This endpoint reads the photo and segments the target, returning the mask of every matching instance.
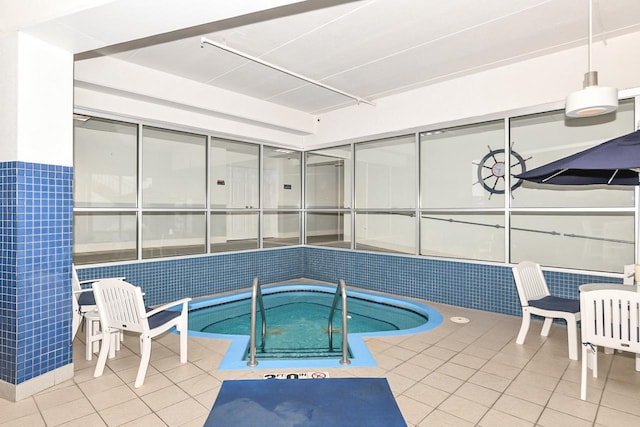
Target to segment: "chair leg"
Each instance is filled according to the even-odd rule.
[[[80,326],[80,324],[82,320],[82,316],[78,309],[76,308],[76,304],[74,301],[74,308],[72,314],[72,333],[71,337],[72,343],[74,339]]]
[[[143,385],[147,370],[150,359],[151,351],[151,337],[141,337],[141,359],[134,387],[138,388]]]
[[[86,317],[84,318],[85,324],[85,356],[86,360],[92,360],[93,353],[97,353],[100,349],[100,343],[102,332],[99,330],[101,327],[99,319],[91,317],[87,319]]]
[[[581,381],[581,396],[580,394],[582,400],[586,400],[587,382],[587,365],[592,358],[590,354],[588,354],[588,350],[587,346],[583,345],[582,348],[582,358]]]
[[[569,356],[570,360],[578,360],[578,349],[577,326],[577,322],[574,316],[566,319],[567,323],[568,344]]]
[[[545,318],[541,332],[541,334],[539,335],[547,337],[548,336],[553,322],[553,318],[546,317],[548,318]],[[577,361],[577,356],[576,359]]]
[[[516,344],[523,344],[525,340],[530,324],[530,318],[531,320],[529,309],[523,306],[522,315],[522,320],[521,327],[516,340]]]
[[[180,341],[180,362],[182,363],[186,363],[187,361],[187,343],[188,333],[186,325],[184,325],[179,329]]]
[[[597,378],[598,372],[598,348],[597,346],[593,346],[592,357],[592,370],[593,378]]]
[[[85,359],[89,361],[92,360],[93,346],[93,333],[92,329],[93,323],[91,320],[88,325],[85,325]]]
[[[94,373],[94,377],[98,377],[102,376],[110,350],[111,339],[111,335],[109,331],[102,331],[102,343],[98,359]]]
[[[118,350],[120,350],[120,344],[119,339],[120,331],[116,331],[115,333],[109,334],[108,339],[109,337],[110,343],[109,359],[111,359],[115,358],[116,352]]]

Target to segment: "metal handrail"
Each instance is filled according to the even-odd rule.
[[[350,361],[348,357],[348,331],[347,320],[348,316],[347,311],[347,299],[346,284],[344,279],[340,279],[334,297],[329,317],[328,324],[329,351],[333,351],[333,336],[332,323],[338,300],[340,295],[342,296],[342,357],[340,361],[341,364],[350,364]]]
[[[246,364],[251,367],[259,365],[256,359],[256,329],[257,303],[259,303],[262,322],[262,339],[261,348],[264,349],[266,340],[266,319],[261,288],[257,277],[253,279],[252,288],[251,313],[251,318],[250,349],[250,359]]]

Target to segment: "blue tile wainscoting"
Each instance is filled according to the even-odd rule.
[[[451,305],[519,316],[521,311],[510,266],[475,263],[460,261],[429,259],[421,257],[393,255],[315,247],[297,247],[283,248],[165,260],[158,260],[89,268],[79,268],[78,273],[81,280],[105,277],[126,277],[128,281],[141,287],[146,294],[145,299],[148,304],[155,305],[188,296],[192,298],[249,288],[254,277],[259,277],[261,284],[304,278],[335,283],[342,278],[351,286]],[[578,298],[578,286],[584,283],[597,282],[621,283],[621,279],[608,276],[584,275],[545,271],[545,276],[553,293],[560,296]]]
[[[512,315],[521,316],[521,311],[515,284],[510,266],[418,257],[358,252],[309,247],[305,247],[305,276],[311,279],[335,282],[341,278],[345,279],[347,285],[456,306]],[[586,275],[545,271],[544,274],[551,292],[555,295],[579,299],[578,287],[582,284],[595,282],[610,283],[621,283],[622,279],[600,275]]]
[[[125,277],[126,281],[141,287],[145,294],[145,304],[158,305],[188,296],[193,298],[242,289],[250,288],[254,277],[258,277],[261,284],[266,284],[304,277],[304,247],[292,247],[281,249],[269,249],[256,251],[170,259],[166,260],[154,260],[88,268],[77,267],[80,280],[88,280],[109,277]]]
[[[71,167],[13,161],[0,163],[0,330],[0,382],[17,385],[67,365],[72,368],[71,323],[72,297],[70,284],[72,255],[72,184],[73,172]]]

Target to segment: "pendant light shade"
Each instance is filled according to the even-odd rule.
[[[617,110],[618,104],[618,92],[616,88],[598,86],[598,76],[597,71],[591,71],[591,54],[592,32],[592,1],[589,0],[589,23],[588,46],[588,71],[584,76],[583,89],[569,94],[566,99],[565,110],[566,117],[574,118],[596,116],[613,112]]]
[[[585,83],[583,89],[572,93],[567,96],[566,101],[565,112],[566,116],[574,118],[602,115],[616,111],[618,106],[618,92],[616,88],[608,87],[598,86],[597,81],[597,71],[591,71],[585,74]]]

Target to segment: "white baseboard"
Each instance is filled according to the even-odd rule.
[[[74,365],[71,363],[64,366],[16,385],[0,381],[0,398],[10,401],[16,402],[31,396],[39,392],[73,378],[74,370]]]

